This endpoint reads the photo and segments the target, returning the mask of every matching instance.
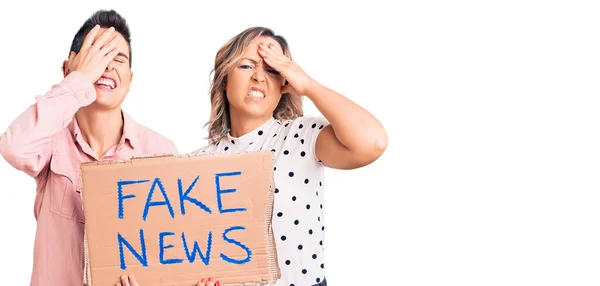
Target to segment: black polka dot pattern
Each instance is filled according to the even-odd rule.
[[[281,265],[281,280],[279,285],[312,285],[322,283],[325,276],[324,269],[324,251],[323,242],[325,226],[323,214],[323,166],[318,163],[313,153],[318,132],[328,125],[326,121],[318,118],[302,116],[296,119],[284,121],[273,120],[237,138],[229,135],[219,142],[219,149],[212,144],[203,151],[221,152],[231,154],[252,151],[269,151],[273,153],[273,172],[275,183],[273,196],[274,200],[272,221],[274,234],[277,242],[277,250]]]

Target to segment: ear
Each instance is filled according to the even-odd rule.
[[[69,61],[67,60],[66,59],[63,63],[62,68],[64,78],[65,77],[70,73],[69,66]]]
[[[70,66],[70,62],[72,62],[76,54],[75,52],[71,51],[70,55],[68,60],[63,61],[62,69],[63,73],[64,78],[65,77],[71,72],[69,66]]]

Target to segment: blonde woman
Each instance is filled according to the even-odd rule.
[[[280,286],[326,285],[324,254],[324,227],[323,212],[324,168],[351,169],[366,166],[379,158],[387,147],[387,134],[380,122],[370,113],[344,96],[322,85],[307,74],[291,58],[289,47],[284,37],[277,35],[269,28],[253,27],[242,32],[227,42],[217,53],[210,96],[212,109],[209,127],[209,145],[196,152],[232,153],[269,150],[274,153],[275,161],[274,175],[276,183],[273,226],[282,276],[275,285]],[[306,97],[312,101],[324,117],[303,116],[301,97]],[[201,281],[199,285],[220,285],[219,280]]]

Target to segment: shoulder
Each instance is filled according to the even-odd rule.
[[[282,126],[287,130],[285,132],[288,137],[291,136],[294,138],[304,138],[305,140],[309,140],[320,132],[323,128],[329,124],[326,119],[322,117],[312,116],[302,116],[292,120],[287,120],[282,122]]]
[[[150,154],[173,154],[177,155],[179,152],[176,146],[173,141],[153,130],[145,126],[136,123],[137,125],[137,135],[136,133],[137,140],[134,144],[138,145],[142,148],[143,152]]]
[[[305,131],[318,130],[322,129],[329,124],[325,118],[317,116],[301,116],[292,120],[286,120],[281,123],[286,127],[290,126],[291,130],[297,129],[300,130],[304,129]]]
[[[191,153],[193,154],[204,153],[208,152],[212,152],[214,148],[215,145],[214,144],[210,144],[196,150]]]

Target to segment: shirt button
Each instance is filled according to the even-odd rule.
[[[89,99],[90,95],[89,97],[89,93],[86,92],[84,97],[87,99]]]

